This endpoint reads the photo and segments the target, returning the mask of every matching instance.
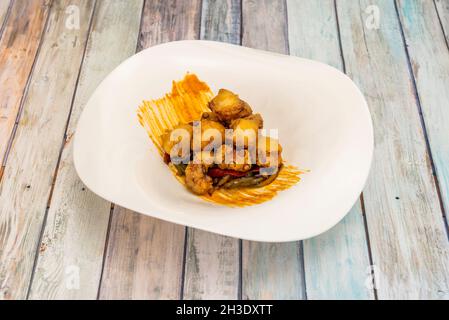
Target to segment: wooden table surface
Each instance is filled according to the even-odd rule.
[[[205,299],[209,298],[230,299],[449,299],[449,252],[448,229],[449,189],[449,0],[174,0],[0,0],[0,157],[3,161],[0,177],[0,298],[7,299]],[[80,113],[96,86],[119,63],[136,52],[159,43],[182,39],[204,39],[221,41],[323,61],[347,73],[357,84],[366,96],[374,123],[375,149],[371,173],[363,194],[345,219],[330,231],[315,238],[293,243],[273,244],[238,240],[169,223],[135,213],[99,198],[84,187],[74,170],[72,156],[72,139]]]

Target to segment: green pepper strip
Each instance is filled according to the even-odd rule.
[[[276,173],[272,175],[267,178],[263,176],[248,176],[232,180],[223,185],[223,188],[227,189],[242,188],[258,188],[263,187],[272,183],[278,176],[282,168],[282,164],[278,169]]]
[[[227,189],[242,188],[249,187],[253,187],[257,185],[265,179],[262,177],[241,177],[243,178],[238,178],[230,181],[223,185],[223,188]]]
[[[280,172],[282,168],[282,164],[281,164],[278,169],[276,173],[270,176],[262,182],[255,186],[257,188],[265,186],[270,184],[278,177],[279,173]]]
[[[217,186],[218,188],[222,186],[228,182],[231,178],[231,176],[230,175],[226,175],[220,179],[217,184]]]
[[[173,162],[173,164],[177,170],[179,175],[182,176],[186,175],[185,174],[185,172],[187,165],[182,163],[178,164],[174,164]]]

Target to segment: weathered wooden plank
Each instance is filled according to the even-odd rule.
[[[79,179],[74,168],[72,156],[72,139],[80,114],[94,90],[108,73],[121,62],[135,52],[139,31],[143,0],[102,0],[97,3],[75,98],[63,148],[42,241],[29,298],[34,299],[93,299],[97,298],[102,268],[104,250],[110,213],[111,203],[98,197],[87,189]],[[79,283],[72,283],[75,279]]]
[[[6,155],[8,143],[12,133],[21,101],[33,64],[48,14],[49,5],[47,0],[38,0],[34,1],[22,0],[18,0],[13,3],[10,14],[3,31],[0,42],[0,153],[0,163]],[[2,6],[8,1],[2,1]]]
[[[259,1],[253,0],[242,0],[242,22],[243,26],[242,45],[265,50],[288,54],[288,36],[287,25],[286,6],[284,2],[279,0],[272,1],[268,0]]]
[[[237,299],[239,292],[240,246],[239,240],[199,230],[187,228],[187,239],[184,287],[183,299]],[[201,39],[226,42],[240,44],[240,0],[203,0],[202,4],[201,25]]]
[[[0,2],[0,36],[1,38],[3,28],[7,15],[11,2],[11,0],[4,0]]]
[[[239,240],[195,229],[189,228],[187,245],[184,294],[184,299],[237,299],[239,288]]]
[[[241,18],[241,0],[203,0],[202,6],[201,23],[201,39],[206,40],[211,40],[236,44],[240,44]]]
[[[185,237],[185,228],[180,226],[149,217],[133,213],[116,206],[114,209],[100,293],[100,298],[132,298],[174,299],[179,298],[181,294],[182,273]],[[145,1],[141,32],[139,42],[139,50],[160,43],[174,40],[198,38],[200,29],[201,0],[192,1],[172,0],[168,1]],[[122,266],[125,261],[126,266]]]
[[[449,1],[447,0],[435,0],[435,3],[439,18],[441,22],[445,35],[448,46],[449,48]]]
[[[445,37],[439,22],[437,13],[433,4],[429,2],[410,2],[398,1],[398,7],[410,58],[419,96],[433,159],[445,212],[449,212],[449,141],[448,137],[449,131],[449,51],[445,41]]]
[[[365,0],[356,3],[348,0],[339,0],[337,6],[343,51],[347,72],[361,88],[367,99],[373,118],[375,138],[375,148],[371,175],[364,192],[364,200],[376,279],[378,298],[383,299],[400,299],[447,298],[449,290],[449,246],[432,172],[414,92],[414,87],[408,67],[407,57],[394,2]]]
[[[6,22],[11,3],[11,0],[0,1],[0,39],[1,39]],[[1,180],[3,175],[3,171],[4,169],[1,163],[0,164],[0,182]],[[0,153],[2,153],[1,148],[0,149]],[[2,160],[2,158],[0,155],[0,160]],[[6,154],[6,149],[5,152]]]
[[[197,0],[190,1],[172,0],[163,1],[161,0],[147,1],[145,7],[145,13],[142,20],[142,28],[140,36],[139,46],[138,51],[161,43],[178,40],[198,39],[200,30],[201,1]]]
[[[303,281],[301,261],[302,257],[300,250],[300,243],[285,243],[281,244],[271,243],[263,243],[243,241],[242,258],[242,267],[243,271],[242,280],[242,298],[253,300],[259,299],[263,300],[272,299],[276,300],[280,299],[284,300],[289,299],[305,299],[305,293]]]
[[[106,261],[100,293],[100,299],[179,299],[181,282],[184,244],[184,228],[133,212],[117,206],[114,209],[107,252]]]
[[[242,256],[243,268],[242,283],[242,299],[300,299],[305,297],[303,278],[301,247],[301,242],[284,243],[280,244],[243,241]],[[256,1],[244,0],[242,9],[243,17],[243,33],[242,44],[246,46],[288,54],[288,42],[286,9],[284,1],[274,1],[270,0]]]
[[[361,205],[359,200],[354,206],[345,218],[336,226],[324,234],[312,239],[304,241],[304,261],[305,267],[307,299],[350,299],[363,300],[374,299],[374,292],[370,280],[372,268],[370,266],[369,256]]]
[[[289,48],[291,55],[312,59],[326,63],[340,70],[344,69],[340,50],[338,30],[335,9],[333,0],[324,0],[319,2],[311,0],[298,1],[292,0],[287,0]]]
[[[27,292],[44,219],[51,188],[75,86],[85,46],[94,3],[90,1],[61,0],[53,3],[45,35],[32,77],[27,97],[24,103],[23,111],[9,155],[0,190],[0,262],[0,298],[24,298]],[[80,11],[80,21],[79,28],[66,28],[67,15],[65,9],[70,5],[77,5]]]
[[[373,292],[364,284],[368,276],[366,272],[370,264],[363,217],[360,202],[358,202],[346,217],[334,228],[320,236],[304,241],[304,263],[307,294],[307,299],[373,299]],[[289,42],[290,54],[325,62],[341,70],[344,68],[340,51],[339,39],[334,1],[330,0],[319,1],[311,0],[296,1],[287,0]]]

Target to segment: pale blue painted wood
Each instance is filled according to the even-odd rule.
[[[429,1],[398,1],[398,9],[403,27],[405,39],[407,43],[420,100],[435,168],[440,188],[440,192],[445,211],[449,213],[449,52],[435,6]],[[444,8],[441,6],[442,22],[446,18]]]
[[[394,1],[382,0],[338,0],[337,8],[342,45],[347,74],[359,85],[367,100],[373,120],[375,139],[374,157],[370,176],[364,192],[364,202],[373,261],[376,266],[377,294],[380,299],[432,299],[447,298],[449,291],[449,245],[435,184],[432,173],[409,65]],[[422,50],[428,50],[425,44],[421,44]],[[412,23],[421,23],[418,19]],[[422,62],[431,65],[430,61]],[[427,1],[415,1],[422,3]]]
[[[360,201],[358,201],[346,217],[334,228],[320,236],[304,241],[304,259],[307,299],[374,299],[373,290],[365,284],[368,278],[368,272],[370,263],[366,236]],[[290,54],[325,62],[343,71],[343,66],[339,44],[337,23],[334,4],[334,0],[306,0],[300,1],[288,0],[287,5]]]
[[[203,0],[202,3],[201,26],[201,33],[200,38],[203,40],[208,40],[224,42],[240,45],[241,17],[241,0]]]
[[[363,300],[374,299],[374,293],[370,276],[371,269],[369,259],[361,207],[358,201],[347,216],[336,226],[329,231],[315,238],[304,241],[304,254],[306,278],[307,299],[354,299]]]

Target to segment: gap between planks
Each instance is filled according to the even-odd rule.
[[[351,1],[339,1],[338,9],[343,47],[348,73],[365,93],[373,118],[376,144],[372,172],[364,193],[364,199],[374,262],[377,266],[381,281],[377,291],[380,299],[417,298],[438,298],[447,293],[447,268],[448,244],[444,225],[441,221],[438,199],[434,186],[428,153],[418,111],[415,106],[416,100],[413,94],[413,83],[408,68],[406,55],[394,3],[382,1],[361,1],[357,4]],[[374,3],[382,13],[382,19],[378,29],[366,31],[363,15],[364,9]],[[408,165],[408,161],[413,162],[413,166]],[[381,134],[382,130],[389,130]]]
[[[47,206],[42,224],[38,241],[38,245],[36,247],[36,251],[29,284],[26,296],[27,301],[30,294],[39,257],[39,253],[41,249],[40,245],[41,245],[44,233],[46,227],[49,209],[50,207],[54,189],[60,166],[61,159],[64,147],[67,141],[67,131],[70,121],[77,90],[82,69],[86,54],[87,48],[88,43],[92,28],[93,21],[97,3],[97,0],[93,0],[94,3],[90,18],[89,19],[89,26],[88,26],[86,39],[84,44],[84,48],[79,69],[74,88],[67,119],[66,122],[64,132],[58,157],[52,180],[50,191],[47,202]]]
[[[304,267],[305,284],[307,299],[370,299],[375,298],[372,291],[364,285],[367,276],[365,270],[372,264],[369,258],[369,247],[363,212],[363,199],[360,198],[343,220],[330,230],[316,237],[303,241]],[[312,0],[304,0],[300,1],[287,1],[289,43],[290,54],[305,58],[317,60],[330,65],[344,72],[345,68],[342,52],[338,21],[334,0],[323,0],[319,2]]]
[[[301,242],[281,243],[261,243],[249,241],[242,241],[242,299],[304,299],[306,294],[302,266],[304,262],[301,253]],[[271,0],[257,1],[243,0],[242,5],[242,45],[259,49],[288,54],[289,50],[286,3],[282,0],[270,1]]]
[[[362,192],[359,199],[361,206],[365,235],[368,254],[368,258],[369,260],[370,266],[374,266],[373,258],[370,241],[369,231],[368,224],[366,216],[365,202],[364,201],[363,192]],[[347,74],[346,68],[346,64],[344,55],[343,50],[341,34],[337,6],[337,0],[333,0],[334,10],[335,14],[337,31],[338,37],[339,47],[342,64],[342,69],[345,74]],[[374,300],[378,300],[377,288],[373,285],[373,290]],[[376,276],[374,271],[370,269],[370,273],[372,277],[373,283],[376,283]]]
[[[367,247],[370,266],[374,266],[374,262],[372,252],[370,241],[369,231],[365,205],[363,194],[363,191],[359,199],[361,206],[363,219],[364,227],[366,242]],[[336,20],[336,24],[338,36],[339,47],[342,64],[343,73],[347,74],[346,67],[345,57],[344,57],[341,33],[339,20],[337,6],[337,0],[333,0],[335,16]],[[374,300],[378,300],[378,295],[376,286],[373,286],[373,290]],[[376,283],[376,276],[373,269],[369,271],[372,277],[373,283]]]
[[[241,297],[241,240],[187,227],[183,267],[182,299],[237,299]],[[241,14],[240,0],[226,0],[218,1],[202,0],[199,38],[205,40],[212,40],[240,44]]]
[[[24,298],[27,294],[34,262],[34,253],[39,245],[38,240],[44,220],[51,183],[59,152],[59,139],[63,136],[64,122],[68,116],[71,95],[75,85],[77,72],[70,72],[70,67],[79,72],[87,31],[88,22],[93,8],[91,3],[84,3],[79,6],[89,14],[81,16],[81,28],[72,31],[65,28],[65,17],[62,7],[69,2],[64,0],[56,3],[49,12],[49,26],[41,43],[42,47],[33,72],[33,82],[29,89],[24,107],[24,115],[18,127],[3,178],[1,198],[7,200],[2,202],[2,225],[5,229],[2,240],[5,249],[2,253],[1,279],[4,298]],[[50,42],[53,36],[59,40],[56,46]],[[29,142],[34,137],[40,141],[39,145]],[[44,78],[43,70],[49,72],[49,79]],[[61,66],[60,74],[51,71]],[[53,135],[45,135],[49,131]]]
[[[2,168],[0,172],[0,183],[1,183],[8,156],[16,134],[17,128],[26,98],[28,91],[31,79],[34,72],[36,62],[41,50],[42,43],[45,36],[45,31],[47,30],[49,18],[51,9],[53,4],[53,0],[49,0],[49,4],[44,5],[47,7],[45,14],[45,21],[42,28],[37,45],[37,48],[33,57],[30,70],[27,76],[20,98],[19,105],[15,118],[14,124],[11,130],[9,137],[6,138],[7,142],[5,146],[5,151],[0,150],[0,160],[2,161],[1,166]],[[11,0],[8,10],[7,15],[5,18],[0,35],[0,39],[1,41],[7,24],[10,17],[13,6],[18,0]]]
[[[429,136],[430,136],[425,119],[422,100],[417,82],[419,76],[412,66],[413,63],[406,35],[405,36],[404,26],[398,5],[398,0],[394,0],[396,14],[398,19],[401,35],[407,57],[408,69],[412,80],[414,93],[415,97],[421,124],[424,135],[427,150],[430,160],[436,191],[437,192],[443,219],[448,239],[449,241],[449,232],[447,214],[445,208],[444,197],[441,189],[445,187],[441,185],[441,183],[438,172],[440,172],[435,161]],[[443,40],[447,48],[449,49],[448,44],[443,25],[441,21],[436,4],[433,0],[432,10],[434,10],[437,17],[439,26]],[[443,81],[449,82],[449,73],[447,73],[446,77]],[[434,38],[433,41],[441,41],[441,39]],[[435,125],[430,121],[433,119],[429,119],[429,125]],[[432,106],[430,107],[438,107],[438,105]],[[444,180],[444,171],[442,174]],[[449,189],[444,191],[449,192]],[[447,55],[449,56],[449,50]],[[447,104],[449,101],[446,101]]]
[[[175,299],[180,297],[181,291],[183,260],[185,244],[185,227],[183,227],[121,209],[116,206],[113,213],[112,230],[110,235],[103,279],[100,298],[122,297],[145,298],[164,298]],[[193,39],[198,38],[200,1],[185,2],[178,0],[171,0],[169,4],[146,1],[144,6],[139,37],[138,50],[164,42],[183,39]],[[114,265],[125,253],[127,245],[131,249],[137,244],[128,244],[119,242],[134,233],[142,249],[130,262],[130,267],[134,269],[133,274],[126,274],[115,269]],[[140,277],[140,283],[135,283],[131,277]],[[149,273],[143,271],[149,269],[153,271]],[[137,225],[135,219],[141,220]],[[125,233],[125,228],[130,230]],[[148,239],[150,235],[153,239]]]
[[[449,51],[449,2],[446,1],[448,0],[433,0],[434,2],[435,9],[437,13],[439,23],[445,37],[445,39],[446,45]],[[447,14],[444,17],[443,14]]]
[[[12,7],[13,3],[14,0],[6,0],[1,4],[0,2],[0,41],[7,23],[7,21],[11,12]],[[6,1],[8,1],[8,5],[6,6],[5,5]]]
[[[34,279],[31,285],[30,299],[93,299],[98,298],[105,255],[108,224],[111,217],[111,204],[87,190],[78,177],[73,166],[72,151],[72,139],[77,121],[93,90],[114,67],[135,52],[142,9],[142,1],[129,2],[124,0],[103,0],[96,3],[91,27],[86,44],[84,56],[80,68],[80,78],[77,84],[69,120],[64,135],[64,141],[58,173],[55,183],[54,191],[43,238],[41,245],[45,249],[40,252]],[[79,290],[70,290],[66,285],[66,277],[67,267],[78,266],[80,283]],[[135,39],[130,38],[128,34],[137,34]],[[109,36],[113,36],[116,41],[111,43]]]

